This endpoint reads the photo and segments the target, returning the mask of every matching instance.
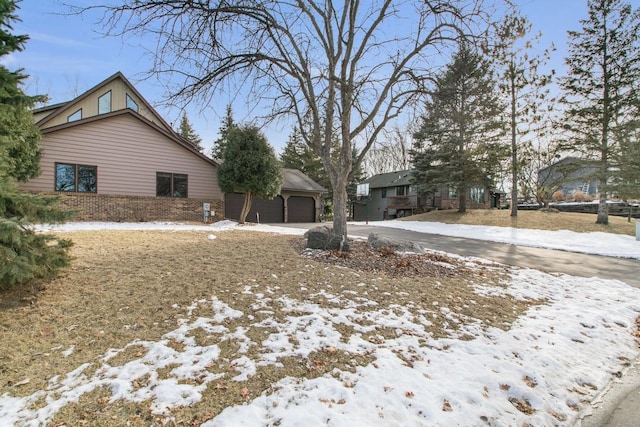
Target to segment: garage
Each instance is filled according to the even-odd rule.
[[[287,199],[288,217],[288,223],[300,223],[315,222],[315,200],[311,197],[292,196]]]
[[[246,221],[250,222],[271,223],[284,223],[284,201],[281,196],[277,196],[271,200],[265,200],[255,197],[252,204],[249,214],[247,216]],[[240,215],[244,202],[244,195],[239,193],[233,193],[231,194],[225,194],[225,217],[230,219],[239,220]],[[259,220],[258,222],[256,213],[259,213]]]
[[[259,213],[259,223],[282,223],[286,222],[295,223],[305,223],[318,221],[323,197],[328,191],[302,172],[296,169],[282,168],[283,182],[279,195],[271,200],[265,200],[255,197],[246,219],[247,222],[258,222],[256,214]],[[240,214],[244,201],[244,195],[240,193],[225,194],[225,218],[239,220]]]

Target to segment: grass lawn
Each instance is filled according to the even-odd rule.
[[[324,294],[329,292],[350,296],[355,302],[363,292],[363,283],[370,283],[364,292],[376,305],[376,310],[389,310],[401,306],[433,314],[426,332],[434,338],[457,335],[463,322],[451,322],[452,317],[507,329],[517,316],[537,301],[521,301],[505,296],[481,296],[474,294],[471,284],[478,276],[487,284],[498,284],[502,268],[487,273],[489,266],[475,265],[472,270],[450,259],[452,274],[440,277],[414,277],[394,278],[345,269],[301,257],[292,246],[291,237],[248,232],[223,232],[214,240],[208,239],[206,232],[87,231],[69,233],[74,242],[72,267],[55,280],[34,288],[2,295],[0,302],[0,329],[3,335],[0,350],[1,394],[7,392],[14,396],[28,396],[45,389],[52,378],[63,376],[87,362],[89,374],[100,368],[102,357],[111,349],[127,349],[108,361],[111,366],[121,366],[147,353],[143,346],[129,345],[136,340],[157,341],[188,317],[212,314],[204,307],[194,307],[194,301],[207,301],[214,295],[219,301],[252,316],[223,321],[226,329],[249,329],[251,340],[257,344],[266,340],[275,330],[269,327],[257,328],[251,326],[269,318],[281,323],[288,314],[275,297],[296,299],[330,309],[337,304]],[[245,381],[230,381],[237,373],[236,361],[240,343],[229,340],[218,342],[219,336],[197,328],[188,334],[202,346],[218,344],[221,352],[218,362],[207,367],[207,371],[218,378],[207,386],[199,403],[170,411],[175,419],[197,424],[218,414],[226,407],[247,401],[270,389],[271,385],[285,377],[315,378],[339,369],[348,371],[371,363],[371,356],[337,351],[317,351],[304,357],[281,357],[277,363],[258,367],[257,372]],[[51,425],[146,425],[164,420],[151,413],[149,400],[136,403],[110,400],[111,391],[99,387],[62,408],[53,418]],[[397,335],[394,327],[376,326],[367,338],[374,341]],[[245,291],[253,286],[274,297],[258,303],[253,295]],[[450,318],[439,315],[438,301],[448,303],[453,311]],[[346,340],[357,332],[351,325],[340,329]],[[248,350],[247,356],[258,360],[261,349],[256,346]],[[177,341],[167,344],[177,351],[184,349],[184,343]],[[161,370],[160,376],[171,377],[169,366]],[[365,318],[358,321],[364,328],[372,325]],[[147,377],[137,381],[137,387],[143,387]],[[39,399],[33,406],[45,405]]]
[[[248,231],[203,232],[197,231],[108,231],[58,233],[73,240],[73,265],[55,280],[0,295],[0,418],[20,415],[19,425],[38,419],[52,426],[98,426],[199,425],[230,409],[267,399],[266,412],[290,413],[302,403],[282,400],[283,384],[304,388],[312,380],[337,381],[339,398],[325,397],[333,391],[319,386],[321,396],[309,402],[330,412],[344,404],[353,414],[363,402],[350,406],[348,390],[374,398],[391,399],[408,411],[425,403],[423,392],[436,399],[436,412],[416,409],[409,419],[441,419],[442,414],[466,418],[469,403],[483,421],[488,413],[511,413],[516,424],[544,424],[572,419],[597,391],[604,375],[592,380],[579,377],[564,385],[533,369],[544,365],[560,376],[565,369],[525,361],[529,356],[557,338],[555,326],[535,327],[535,333],[510,333],[513,327],[532,311],[543,310],[555,296],[573,301],[571,280],[520,273],[521,291],[508,291],[513,274],[509,268],[481,261],[442,256],[385,261],[390,267],[409,271],[407,275],[391,275],[381,271],[348,268],[300,252],[300,238]],[[621,320],[622,296],[615,301],[615,318],[608,318],[610,291],[597,295],[603,284],[595,283],[586,300],[575,304],[594,304],[585,317],[562,307],[551,314],[530,315],[534,322],[549,319],[557,324],[559,341],[550,351],[570,354],[567,366],[604,363],[588,352],[602,347],[612,332],[620,343],[629,337],[633,324]],[[449,362],[438,364],[440,357],[451,357],[449,346],[463,349],[505,334],[488,348],[494,352],[507,340],[515,340],[510,349],[488,357],[494,375],[503,369],[501,382],[481,375],[474,397],[433,394],[428,382],[450,384]],[[474,216],[495,225],[509,212],[477,210],[462,216],[449,211],[426,214],[420,218],[435,221],[469,223]],[[532,228],[531,223],[567,229],[558,218],[573,218],[565,224],[579,222],[574,215],[525,212],[518,218],[519,226]],[[356,383],[384,376],[375,372],[390,357],[398,363],[377,390],[361,392]],[[608,356],[607,363],[624,364],[632,355],[622,351]],[[393,422],[382,403],[373,418],[383,424]],[[418,262],[434,263],[433,274],[415,273],[428,270],[415,267]],[[407,379],[394,384],[399,370],[408,370]],[[557,395],[566,393],[572,398],[555,405]],[[583,332],[559,333],[563,325]],[[367,254],[373,266],[377,257],[397,255]],[[275,414],[268,425],[280,425]],[[470,350],[471,358],[485,350]],[[524,350],[530,339],[533,351]],[[584,354],[585,362],[574,363]],[[157,406],[168,399],[171,405]],[[552,334],[541,339],[538,333]]]

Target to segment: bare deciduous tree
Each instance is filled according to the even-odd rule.
[[[408,124],[406,128],[402,129],[396,124],[390,131],[384,130],[385,140],[376,142],[371,148],[364,158],[363,163],[363,168],[368,176],[396,171],[409,169],[411,165],[411,160],[410,151],[413,144],[412,137],[414,131],[409,128]]]
[[[379,0],[363,2],[359,0],[144,0],[130,1],[79,8],[80,13],[97,9],[105,11],[102,22],[107,35],[127,37],[138,34],[155,38],[156,44],[151,49],[155,59],[150,75],[179,81],[171,98],[198,98],[206,103],[215,101],[214,95],[232,81],[255,96],[257,100],[271,107],[264,118],[271,120],[286,116],[293,117],[306,143],[321,157],[334,191],[334,233],[346,236],[347,200],[347,185],[382,130],[418,97],[434,66],[440,64],[440,58],[448,43],[484,31],[486,21],[491,14],[484,0]],[[337,137],[340,142],[337,163],[331,142]],[[357,156],[353,156],[354,147],[358,147]]]

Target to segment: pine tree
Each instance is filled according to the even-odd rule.
[[[182,117],[180,125],[177,132],[181,137],[187,141],[197,150],[201,152],[203,151],[202,140],[200,136],[196,133],[188,119],[185,112]]]
[[[32,222],[61,222],[70,215],[55,208],[56,198],[21,193],[17,190],[16,181],[25,181],[38,175],[39,171],[39,133],[33,122],[30,110],[36,102],[42,101],[43,97],[27,96],[20,87],[26,77],[21,70],[11,72],[4,65],[0,65],[0,289],[6,289],[12,286],[27,283],[35,279],[52,277],[63,267],[69,264],[70,260],[68,250],[72,242],[45,234],[37,234],[28,226]],[[18,19],[15,13],[18,8],[15,1],[0,0],[0,58],[15,51],[22,51],[28,38],[25,34],[17,36],[10,33],[12,29],[11,23]]]
[[[597,224],[608,224],[607,195],[615,191],[619,173],[624,167],[624,135],[628,135],[629,128],[638,127],[638,107],[640,103],[639,89],[637,83],[640,79],[640,9],[633,10],[630,4],[617,0],[588,0],[588,19],[581,20],[582,30],[569,32],[569,55],[565,60],[569,68],[568,75],[560,80],[564,93],[565,116],[561,127],[570,134],[567,149],[583,153],[587,158],[598,162],[599,199]]]
[[[224,119],[219,130],[219,138],[213,143],[212,154],[213,159],[223,159],[224,154],[228,136],[229,131],[236,126],[233,118],[233,114],[231,104],[226,106],[226,114]]]
[[[309,147],[302,139],[298,129],[294,128],[280,157],[280,160],[284,168],[298,169],[325,188],[330,188],[330,181],[319,156],[312,151]]]
[[[257,196],[264,199],[271,199],[279,193],[283,182],[281,167],[272,148],[257,127],[251,126],[232,126],[226,136],[225,149],[223,156],[224,161],[218,169],[218,180],[221,190],[226,193],[244,193],[244,203],[239,219],[240,223],[244,223],[251,207],[253,197]]]
[[[508,16],[496,28],[496,42],[486,52],[490,52],[499,76],[499,87],[507,101],[507,111],[510,135],[511,173],[511,217],[517,216],[518,208],[518,194],[520,169],[523,165],[519,158],[519,150],[528,142],[541,139],[545,128],[542,124],[549,94],[549,86],[555,73],[553,69],[549,74],[542,74],[539,69],[549,61],[549,49],[539,54],[534,54],[534,46],[538,43],[541,33],[531,36],[532,25],[526,18],[513,14]]]
[[[499,101],[497,89],[488,62],[463,44],[442,75],[436,79],[435,87],[429,95],[420,129],[415,134],[416,144],[412,151],[413,163],[412,181],[420,191],[431,192],[446,185],[458,191],[459,212],[466,212],[466,195],[471,186],[477,184],[493,186],[492,177],[495,173],[496,166],[504,158],[504,146],[498,143],[504,125],[497,120],[505,107]]]

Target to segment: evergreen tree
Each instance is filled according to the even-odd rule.
[[[224,154],[227,141],[230,130],[236,126],[233,118],[233,114],[231,104],[228,104],[226,108],[226,114],[224,119],[219,130],[219,138],[213,143],[212,154],[213,159],[223,159]]]
[[[319,184],[326,188],[330,189],[330,181],[320,158],[302,139],[298,129],[294,128],[280,157],[282,167],[296,169],[301,171]]]
[[[188,119],[185,112],[182,117],[180,125],[177,132],[181,137],[187,141],[197,150],[203,152],[202,141],[201,137],[196,133]]]
[[[517,205],[520,170],[524,165],[519,159],[519,150],[528,142],[541,139],[543,132],[546,128],[542,124],[549,94],[549,88],[554,72],[543,74],[539,70],[549,59],[549,51],[545,50],[540,54],[535,54],[533,50],[542,34],[530,36],[532,25],[526,18],[513,14],[506,17],[496,29],[496,43],[487,51],[491,53],[495,67],[499,75],[499,87],[507,102],[508,127],[510,135],[511,175],[511,217],[517,216],[518,209]]]
[[[253,197],[257,196],[263,199],[271,199],[279,194],[283,181],[281,168],[273,150],[262,133],[254,126],[234,126],[229,129],[226,136],[225,149],[223,156],[224,161],[218,169],[218,180],[221,190],[225,193],[244,193],[244,203],[239,220],[243,224],[251,208]]]
[[[496,166],[504,158],[504,147],[498,143],[502,127],[498,119],[504,107],[499,101],[497,89],[488,62],[463,44],[442,75],[436,79],[434,88],[430,93],[420,129],[415,134],[416,144],[412,151],[413,163],[412,181],[421,191],[432,192],[444,186],[449,186],[457,191],[460,212],[466,212],[466,195],[472,185],[493,186],[492,177],[495,173]]]
[[[569,55],[565,60],[569,68],[568,75],[560,80],[565,93],[563,100],[565,107],[565,116],[561,126],[569,133],[568,149],[583,153],[587,158],[598,161],[598,171],[595,177],[599,180],[599,205],[596,223],[608,224],[607,195],[616,189],[616,184],[620,181],[617,175],[624,167],[624,144],[630,128],[638,127],[638,106],[640,102],[639,88],[637,84],[640,79],[640,9],[633,10],[630,4],[617,0],[588,0],[588,18],[581,21],[582,31],[569,31]]]
[[[39,171],[39,133],[33,122],[33,118],[30,110],[36,102],[42,101],[43,97],[27,96],[20,87],[26,77],[21,70],[11,72],[4,65],[0,65],[0,289],[4,289],[36,279],[52,277],[71,260],[67,252],[72,242],[44,234],[37,234],[28,227],[31,222],[59,222],[68,217],[67,213],[62,212],[55,208],[55,198],[20,193],[17,189],[16,181],[25,181],[38,175]],[[11,23],[17,20],[15,13],[18,8],[15,1],[7,0],[0,0],[0,58],[15,51],[22,51],[28,38],[25,34],[17,36],[10,33],[12,29]]]

